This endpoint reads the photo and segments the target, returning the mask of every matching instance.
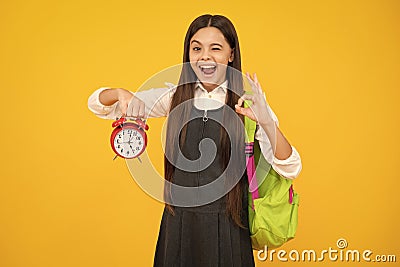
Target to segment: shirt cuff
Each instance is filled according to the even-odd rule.
[[[118,106],[118,101],[111,105],[107,106],[101,103],[99,99],[99,96],[101,92],[107,89],[110,89],[110,87],[101,87],[95,91],[89,96],[88,101],[88,107],[90,111],[91,111],[96,115],[102,117],[109,114],[116,109],[117,104]]]
[[[295,148],[295,147],[291,146],[292,148],[292,152],[290,156],[286,159],[282,160],[277,158],[273,155],[273,161],[272,166],[276,172],[280,174],[282,176],[288,179],[292,179],[296,178],[299,174],[302,168],[302,165],[300,156],[298,152]]]

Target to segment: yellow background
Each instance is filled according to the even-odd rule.
[[[151,266],[156,243],[163,205],[144,193],[131,177],[123,160],[114,161],[109,142],[112,121],[98,119],[87,108],[87,97],[100,86],[122,87],[134,91],[148,78],[162,69],[181,62],[184,35],[191,20],[204,13],[223,14],[232,20],[238,32],[242,52],[243,70],[257,73],[270,104],[279,118],[281,129],[302,156],[303,170],[294,185],[301,198],[298,232],[296,238],[283,247],[286,251],[308,249],[321,250],[336,247],[337,238],[346,238],[350,249],[370,249],[375,254],[396,254],[399,262],[399,164],[400,34],[400,1],[198,1],[77,1],[9,0],[0,2],[0,44],[1,110],[0,229],[0,266]],[[158,160],[158,169],[162,172],[161,142],[160,131],[163,119],[150,119],[148,153]],[[322,263],[307,263],[306,266],[366,266],[366,263],[354,264],[326,261]],[[257,266],[305,265],[300,263],[261,262],[255,258]],[[378,266],[395,266],[399,263],[387,263]]]

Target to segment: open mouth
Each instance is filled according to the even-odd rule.
[[[213,75],[215,73],[216,69],[216,65],[203,65],[199,66],[199,67],[204,76],[209,77]]]

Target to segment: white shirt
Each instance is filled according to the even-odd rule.
[[[258,127],[254,138],[258,140],[263,155],[272,166],[277,173],[288,179],[293,179],[297,177],[302,169],[301,158],[294,146],[292,146],[292,153],[287,159],[281,160],[276,158],[273,154],[272,147],[267,135],[262,127]],[[145,103],[145,118],[158,117],[164,117],[168,116],[171,99],[176,89],[176,85],[166,82],[167,88],[155,88],[143,91],[135,92],[130,92]],[[194,98],[194,104],[198,109],[205,110],[217,109],[225,103],[227,88],[227,80],[210,92],[204,89],[201,83],[197,82]],[[121,117],[121,113],[119,109],[119,103],[118,101],[112,105],[108,106],[103,105],[99,100],[99,96],[102,91],[111,87],[101,87],[93,92],[88,99],[88,108],[97,116],[104,119],[115,119]],[[279,127],[279,122],[275,114],[268,104],[268,108],[273,119]]]

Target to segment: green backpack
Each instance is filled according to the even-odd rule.
[[[256,128],[256,122],[245,116],[246,144],[247,173],[249,181],[248,205],[250,234],[253,249],[260,250],[265,249],[265,245],[269,248],[275,248],[279,247],[288,241],[294,238],[297,227],[298,217],[299,196],[293,189],[292,180],[284,178],[277,173],[266,160],[262,154],[257,140],[254,139]],[[245,108],[249,104],[245,102]]]

